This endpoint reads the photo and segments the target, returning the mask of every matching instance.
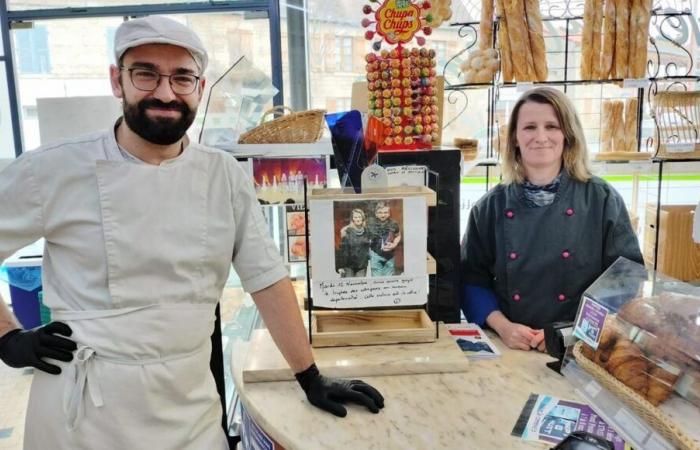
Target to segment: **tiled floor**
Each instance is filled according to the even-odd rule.
[[[0,363],[0,405],[0,446],[0,450],[18,450],[22,448],[24,429],[24,425],[28,396],[33,373],[32,369],[14,369]]]

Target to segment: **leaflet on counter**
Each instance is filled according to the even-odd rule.
[[[477,324],[464,322],[457,324],[447,324],[446,326],[450,334],[457,343],[461,349],[469,359],[488,359],[498,357],[502,354],[484,332]]]
[[[571,433],[575,431],[585,431],[602,437],[613,443],[615,450],[632,450],[631,446],[624,441],[590,406],[577,402],[570,401],[547,395],[531,394],[522,411],[511,433],[514,436],[520,437],[525,440],[552,443],[558,443]]]

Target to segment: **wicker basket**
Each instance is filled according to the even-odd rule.
[[[322,135],[325,110],[310,110],[299,112],[293,112],[290,108],[282,106],[278,106],[269,110],[263,114],[260,125],[240,135],[238,142],[240,144],[261,144],[284,143],[309,143],[318,141]],[[277,112],[287,112],[289,113],[266,123],[265,121],[266,117]]]
[[[659,144],[656,156],[660,158],[673,159],[700,158],[700,91],[666,91],[657,93],[653,98],[653,106],[652,113],[658,130]]]
[[[580,341],[575,344],[573,351],[576,362],[595,379],[622,401],[641,418],[650,425],[672,444],[681,450],[700,450],[699,446],[670,420],[663,412],[633,390],[612,376],[607,371],[584,356],[581,350],[584,341]]]

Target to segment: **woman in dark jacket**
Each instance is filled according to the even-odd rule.
[[[360,209],[353,209],[351,213],[350,223],[342,228],[340,245],[336,255],[336,268],[341,277],[365,277],[369,258],[369,252],[370,240],[368,231],[366,225],[366,217],[364,212]]]
[[[574,319],[582,292],[620,256],[642,263],[642,257],[623,199],[608,183],[591,174],[582,126],[573,106],[565,94],[552,88],[540,87],[526,92],[514,106],[509,120],[507,148],[503,157],[502,182],[480,199],[472,208],[461,248],[463,294],[462,307],[467,320],[493,328],[508,347],[525,350],[536,348],[544,352],[543,328],[547,323]]]

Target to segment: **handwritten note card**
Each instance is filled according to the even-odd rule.
[[[310,217],[310,251],[312,272],[312,297],[314,306],[338,309],[347,308],[380,307],[423,305],[427,300],[427,205],[425,197],[412,197],[388,199],[355,199],[352,195],[337,199],[318,199],[309,201]]]
[[[407,165],[405,166],[395,166],[387,167],[386,170],[388,177],[388,186],[423,186],[427,185],[427,167],[418,165]]]

